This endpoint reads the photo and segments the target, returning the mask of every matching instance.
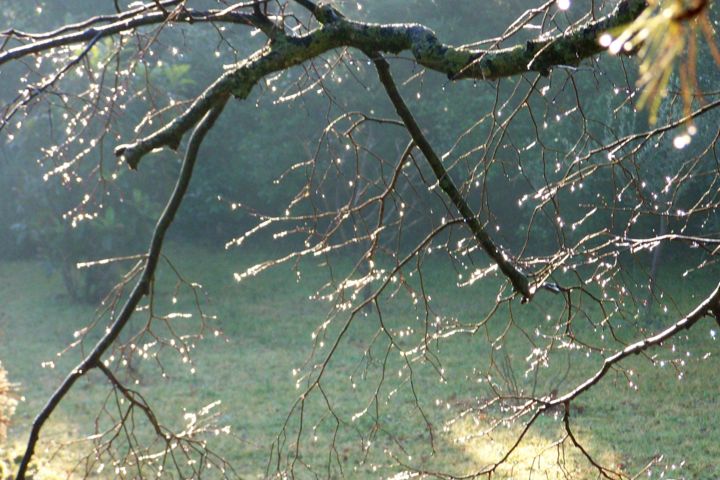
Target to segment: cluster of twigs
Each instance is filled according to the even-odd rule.
[[[649,352],[710,316],[720,323],[720,285],[708,288],[709,293],[687,313],[676,307],[671,323],[651,329],[639,320],[646,304],[666,294],[655,287],[655,271],[647,274],[649,300],[626,286],[622,265],[639,261],[637,254],[671,242],[704,252],[696,266],[711,269],[719,250],[717,230],[697,235],[697,226],[717,222],[720,177],[715,158],[717,136],[708,136],[688,157],[668,165],[662,178],[651,177],[648,152],[680,125],[712,115],[720,102],[712,99],[675,117],[671,103],[658,126],[648,127],[629,119],[625,97],[605,107],[606,114],[626,123],[614,125],[596,117],[597,107],[577,78],[584,75],[608,88],[594,57],[605,48],[597,41],[601,33],[628,24],[643,12],[645,1],[623,0],[602,15],[595,9],[571,21],[551,1],[524,13],[503,34],[482,47],[446,45],[429,28],[415,24],[373,24],[354,21],[330,3],[316,4],[308,0],[242,2],[212,10],[193,9],[191,1],[157,0],[40,34],[10,30],[3,32],[0,65],[26,61],[30,79],[3,111],[0,130],[11,131],[11,122],[55,101],[69,112],[66,141],[46,152],[51,172],[71,182],[81,159],[93,153],[87,146],[109,141],[120,111],[146,93],[135,91],[128,76],[170,25],[245,26],[267,37],[266,45],[231,65],[210,85],[189,101],[148,107],[133,140],[116,148],[117,168],[139,169],[141,161],[159,148],[179,149],[190,131],[177,181],[148,246],[93,326],[102,324],[102,337],[67,376],[35,419],[17,477],[24,478],[46,421],[81,377],[98,370],[112,387],[95,432],[96,449],[83,468],[97,471],[109,462],[120,476],[157,474],[172,466],[198,477],[211,467],[230,477],[236,472],[202,440],[210,425],[191,418],[185,431],[172,432],[162,424],[141,394],[120,381],[112,355],[130,359],[145,340],[187,352],[191,342],[153,309],[155,272],[162,257],[163,241],[186,193],[203,140],[231,98],[243,100],[269,76],[306,68],[279,97],[285,101],[319,89],[334,104],[331,79],[336,69],[371,62],[395,117],[351,110],[330,118],[314,153],[288,170],[306,175],[302,189],[282,213],[257,213],[258,225],[227,244],[236,247],[255,235],[301,238],[285,253],[235,275],[242,282],[269,267],[319,256],[331,263],[343,251],[354,257],[352,269],[331,280],[316,296],[331,301],[332,311],[314,334],[315,348],[298,383],[301,392],[273,446],[267,476],[319,471],[302,458],[303,441],[322,423],[331,424],[327,475],[344,468],[335,440],[340,429],[356,430],[367,453],[373,440],[383,434],[402,451],[402,440],[384,429],[380,411],[391,391],[406,388],[434,452],[437,432],[417,385],[421,365],[430,365],[442,382],[445,376],[440,346],[458,336],[484,336],[491,350],[489,364],[478,367],[489,396],[471,407],[472,414],[494,416],[489,433],[511,423],[522,426],[501,457],[470,472],[436,471],[387,452],[409,474],[463,479],[497,473],[543,415],[560,412],[564,433],[554,446],[573,446],[603,478],[623,478],[628,475],[595,459],[572,429],[572,403],[612,373],[626,375],[622,361],[636,354],[655,360]],[[402,86],[396,82],[388,55],[406,55],[412,63],[445,74],[451,82],[471,78],[496,91],[494,103],[441,154],[432,124],[414,114],[406,94],[425,74],[412,71]],[[374,322],[376,334],[367,342],[360,370],[377,372],[363,413],[372,412],[372,425],[364,431],[336,407],[325,383],[326,373],[359,318]],[[496,297],[476,316],[464,320],[437,312],[426,283],[429,258],[438,251],[458,270],[457,288],[469,288],[481,279],[499,286]],[[579,351],[599,361],[596,373],[589,378],[540,382],[547,362],[565,352]],[[517,362],[494,353],[515,334],[527,340],[526,381],[516,378]],[[418,309],[417,323],[400,327],[384,313],[387,304],[404,295]],[[515,308],[530,308],[540,300],[550,306],[552,325],[529,326],[514,315]],[[73,70],[85,70],[91,80],[86,91],[64,93],[63,80]],[[636,236],[635,223],[660,220],[673,223],[673,230],[648,237]],[[518,205],[496,207],[494,182],[515,190]],[[106,60],[91,65],[87,56],[105,39],[114,39]],[[389,129],[399,138],[394,151],[374,147],[373,139]],[[120,336],[138,312],[147,312],[148,321],[121,343]],[[179,284],[189,286],[206,328],[197,287],[177,273]],[[591,198],[578,192],[603,183],[611,186]],[[134,34],[139,45],[129,60],[122,58]],[[403,375],[396,385],[388,379],[394,361]],[[51,72],[32,58],[58,58]],[[307,406],[316,401],[326,413],[315,419]],[[522,42],[524,31],[538,28],[544,35]],[[349,153],[345,165],[332,153],[342,147]],[[510,215],[520,215],[525,207],[522,230]],[[101,163],[95,178],[107,180]],[[588,203],[570,209],[574,197]],[[138,416],[150,430],[135,428]],[[171,332],[167,338],[154,333],[156,328]],[[620,88],[631,91],[636,87],[628,80]],[[680,96],[689,104],[685,85]],[[357,67],[352,75],[368,73]]]

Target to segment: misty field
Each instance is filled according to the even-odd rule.
[[[209,299],[202,299],[207,316],[216,316],[187,357],[171,349],[161,350],[162,370],[155,361],[138,359],[121,377],[132,381],[154,409],[161,423],[183,429],[189,414],[209,406],[202,421],[212,426],[206,435],[211,449],[226,459],[242,478],[262,478],[272,457],[270,448],[300,391],[297,376],[312,350],[312,331],[327,316],[328,304],[307,299],[324,280],[323,268],[303,268],[303,282],[287,266],[272,270],[250,281],[237,284],[231,274],[263,254],[217,253],[175,245],[170,256],[186,277],[203,284]],[[385,478],[398,474],[398,467],[388,468],[390,456],[428,469],[449,468],[461,474],[497,459],[517,436],[519,426],[503,427],[483,436],[491,420],[466,412],[483,397],[484,386],[468,380],[473,363],[491,361],[487,344],[470,334],[438,348],[445,379],[439,381],[427,364],[417,363],[413,381],[418,403],[401,378],[402,365],[390,357],[383,370],[392,377],[379,395],[385,405],[378,418],[371,421],[372,413],[357,415],[367,407],[379,366],[369,362],[363,367],[364,354],[375,329],[372,314],[354,323],[342,349],[329,365],[326,392],[335,412],[353,420],[337,434],[328,422],[318,421],[312,443],[302,447],[303,461],[314,465],[338,461],[354,470],[343,472],[350,478]],[[707,328],[697,328],[675,346],[686,358],[686,366],[679,370],[671,361],[655,368],[646,358],[632,359],[633,378],[612,374],[572,409],[576,433],[596,458],[622,472],[638,472],[644,465],[627,463],[630,456],[651,464],[649,478],[714,478],[720,474],[716,459],[720,451],[717,410],[720,406],[720,380],[717,376],[715,326],[708,321]],[[57,355],[77,339],[71,335],[94,317],[94,309],[69,302],[58,280],[33,261],[0,264],[0,338],[2,360],[12,381],[19,383],[22,398],[11,427],[8,449],[20,449],[34,415],[79,356],[80,346]],[[43,439],[38,478],[74,477],[91,463],[98,478],[115,475],[82,457],[100,407],[111,409],[115,400],[106,378],[93,374],[61,409]],[[569,444],[554,444],[562,438],[559,415],[545,414],[529,433],[526,441],[499,473],[501,478],[597,478],[598,472]],[[493,295],[492,290],[446,288],[449,273],[438,262],[437,277],[426,280],[444,309],[471,316],[478,295]],[[598,369],[597,358],[575,363],[569,374],[564,359],[550,362],[547,379],[565,388]],[[413,324],[413,313],[399,302],[383,312],[389,322]],[[508,341],[502,356],[509,365],[526,354],[523,343]],[[517,323],[533,322],[540,305],[515,311]],[[191,295],[177,294],[176,310],[193,310]],[[196,332],[197,318],[178,318],[176,328]],[[323,405],[308,404],[306,418],[322,419]],[[426,422],[419,418],[418,404],[433,427],[432,445]],[[165,297],[172,297],[174,285],[167,274]],[[373,449],[357,448],[359,442],[368,442],[371,434]],[[701,289],[702,277],[685,290]]]

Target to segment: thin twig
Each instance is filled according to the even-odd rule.
[[[19,466],[16,479],[24,480],[43,426],[76,381],[88,372],[100,365],[102,356],[117,338],[131,317],[142,298],[148,294],[160,256],[165,234],[172,223],[189,185],[200,146],[207,133],[212,127],[226,104],[227,97],[223,97],[220,102],[216,103],[196,127],[190,139],[181,169],[174,189],[157,223],[150,242],[145,266],[140,277],[114,322],[82,362],[72,370],[53,394],[33,422],[31,431],[22,460]]]

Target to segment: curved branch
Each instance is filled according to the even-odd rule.
[[[105,17],[101,20],[91,19],[80,24],[93,24],[115,17],[113,22],[102,26],[91,26],[82,30],[68,33],[59,33],[55,35],[41,34],[36,36],[43,39],[10,49],[0,54],[0,65],[10,61],[56,48],[89,41],[95,38],[104,38],[141,27],[159,24],[167,21],[180,22],[217,22],[236,23],[260,27],[265,22],[252,14],[223,10],[200,11],[191,9],[183,9],[169,12],[157,11],[148,13],[140,12],[128,17],[127,12],[118,15]],[[31,34],[10,31],[3,34],[33,38]]]
[[[165,235],[173,220],[187,190],[200,146],[206,134],[212,127],[226,104],[227,96],[211,106],[210,110],[200,122],[192,134],[176,184],[163,212],[159,218],[151,239],[145,266],[140,277],[114,322],[81,363],[71,371],[47,402],[34,421],[26,448],[16,476],[17,480],[25,479],[26,471],[33,456],[40,432],[49,417],[78,379],[101,364],[103,355],[116,339],[134,312],[141,299],[148,294],[150,285],[154,277]]]
[[[158,7],[157,3],[152,3],[128,10],[124,11],[117,10],[117,14],[109,15],[99,15],[77,23],[67,24],[55,30],[41,33],[33,33],[16,30],[12,28],[0,33],[0,36],[26,38],[34,41],[56,37],[63,35],[69,32],[85,29],[99,23],[114,22],[132,17]],[[165,0],[159,3],[161,7],[165,7],[175,5],[183,0]]]
[[[369,24],[350,20],[328,5],[316,8],[314,13],[323,26],[301,36],[277,35],[268,47],[232,67],[216,81],[178,118],[150,135],[131,144],[121,145],[116,148],[116,155],[123,156],[131,168],[136,168],[142,156],[155,149],[164,147],[177,148],[183,135],[202,117],[217,96],[231,94],[241,99],[246,98],[258,81],[267,75],[298,65],[337,48],[352,47],[360,50],[396,54],[409,49],[416,61],[424,67],[447,74],[450,79],[474,78],[479,79],[495,79],[530,72],[548,73],[551,68],[558,65],[575,65],[584,59],[605,50],[596,40],[601,32],[630,22],[640,14],[646,5],[644,0],[622,0],[610,15],[554,37],[542,38],[526,44],[493,51],[487,51],[447,45],[440,42],[432,30],[420,24]]]
[[[651,347],[661,344],[683,330],[689,329],[706,316],[714,316],[720,325],[720,282],[713,292],[689,314],[666,329],[654,335],[633,343],[622,350],[605,359],[600,370],[594,375],[568,393],[551,401],[546,404],[547,408],[563,404],[577,397],[595,385],[608,373],[613,366],[631,355],[639,354]]]

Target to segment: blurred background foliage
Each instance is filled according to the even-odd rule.
[[[111,39],[96,43],[87,59],[95,68],[110,59],[126,61],[136,69],[123,110],[108,127],[99,120],[82,131],[84,138],[100,138],[68,172],[56,155],[54,162],[38,153],[66,143],[79,151],[86,147],[73,140],[77,133],[63,128],[68,109],[40,104],[0,140],[0,258],[40,257],[51,275],[61,275],[72,299],[95,301],[117,280],[122,268],[76,270],[76,263],[142,252],[158,212],[167,197],[179,165],[179,155],[164,151],[145,161],[138,173],[117,164],[111,149],[171,118],[172,109],[135,128],[147,112],[147,105],[181,105],[199,93],[223,71],[222,67],[261,47],[262,43],[236,39],[231,26],[219,30],[206,25],[166,27],[145,57],[134,63],[128,60],[137,47],[131,43],[115,58],[116,45]],[[339,64],[305,95],[289,100],[283,97],[304,74],[300,67],[261,83],[248,102],[234,102],[204,146],[201,161],[172,234],[177,240],[219,247],[266,216],[280,215],[307,180],[307,169],[299,168],[275,182],[292,165],[316,155],[331,161],[343,151],[329,140],[317,146],[328,120],[345,111],[360,111],[379,116],[393,116],[388,102],[374,85],[376,75],[362,60],[353,65]],[[483,188],[468,188],[471,204],[484,205],[503,245],[516,250],[526,244],[532,253],[542,253],[560,243],[554,227],[557,217],[582,218],[594,205],[608,205],[587,221],[605,225],[613,214],[612,224],[625,228],[617,207],[622,199],[613,198],[618,172],[588,179],[582,191],[557,193],[572,200],[545,203],[537,212],[518,199],[535,196],[543,183],[566,173],[551,167],[565,156],[584,129],[592,132],[600,143],[609,141],[610,129],[603,121],[612,110],[621,124],[612,128],[625,134],[647,127],[646,115],[635,112],[627,99],[634,80],[622,57],[603,60],[602,71],[583,66],[570,72],[560,67],[534,87],[549,101],[528,100],[538,114],[531,117],[525,109],[496,142],[480,148],[495,149],[495,164],[487,171]],[[469,177],[479,153],[473,153],[488,127],[473,128],[480,117],[492,111],[496,120],[526,100],[513,92],[529,78],[513,78],[496,82],[452,82],[436,73],[420,72],[411,62],[399,61],[393,65],[400,78],[409,78],[404,87],[413,110],[439,151],[467,152],[466,167],[452,170],[458,183]],[[492,6],[469,1],[454,2],[451,8],[431,0],[337,1],[337,6],[355,19],[383,22],[420,22],[432,27],[445,42],[459,44],[494,38],[524,10],[537,5],[529,0],[492,0]],[[0,14],[0,27],[40,32],[85,18],[88,6],[84,0],[57,2],[6,2]],[[668,148],[668,137],[644,145],[636,154],[651,193],[663,186],[667,165],[684,161],[696,146],[680,150]],[[638,225],[638,237],[657,230],[661,214],[684,209],[685,198],[695,198],[709,187],[710,177],[696,176],[672,196],[648,195],[647,211],[658,211],[658,218],[646,217]],[[362,129],[363,140],[371,149],[359,153],[368,177],[374,175],[372,155],[395,159],[403,149],[407,138],[398,128],[379,125]],[[409,232],[421,236],[443,215],[443,204],[429,199],[429,208],[410,209]],[[348,195],[347,179],[353,175],[354,162],[347,162],[336,177],[323,180],[327,203],[339,202]],[[699,55],[698,82],[701,87],[712,83],[714,67],[711,57]],[[677,219],[689,234],[703,223],[718,222],[717,216]],[[62,81],[65,92],[80,92],[87,80],[70,74]],[[561,21],[568,25],[590,2],[577,1]],[[701,135],[711,135],[718,115],[712,113],[698,126]],[[579,100],[587,122],[580,124],[567,114]],[[0,90],[0,102],[7,101],[17,93],[17,86]],[[513,37],[512,44],[538,34],[530,29]],[[93,6],[95,13],[113,13],[111,3]],[[679,105],[661,109],[668,118],[678,113]],[[15,65],[3,66],[3,76],[13,78]],[[217,6],[216,1],[192,2],[197,8]],[[530,234],[527,230],[530,218],[535,218]],[[460,133],[471,131],[455,145]]]

